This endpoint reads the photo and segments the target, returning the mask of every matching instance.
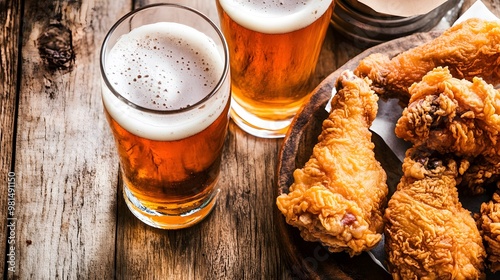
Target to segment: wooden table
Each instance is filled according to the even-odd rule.
[[[0,0],[0,130],[0,253],[0,269],[8,279],[218,279],[294,279],[293,271],[287,267],[279,246],[274,224],[276,163],[282,139],[257,139],[245,133],[232,122],[224,150],[220,186],[222,191],[216,208],[206,220],[191,228],[174,231],[157,230],[141,223],[129,211],[123,201],[119,179],[119,168],[111,134],[103,114],[99,65],[99,49],[106,33],[116,20],[133,9],[156,1],[123,1],[89,0],[78,1]],[[338,67],[363,50],[338,35],[330,27],[321,56],[317,78],[318,83]],[[214,0],[178,0],[200,10],[217,22],[217,16]],[[483,0],[498,17],[500,12],[499,0]],[[463,11],[474,1],[465,1]],[[60,51],[51,52],[54,47]]]

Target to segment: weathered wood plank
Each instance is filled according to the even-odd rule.
[[[0,183],[2,186],[0,189],[0,228],[0,252],[7,252],[0,255],[0,271],[4,271],[15,270],[16,258],[16,240],[15,235],[17,231],[15,227],[11,226],[7,227],[8,224],[14,221],[9,219],[14,217],[8,215],[8,206],[15,207],[15,188],[15,174],[11,172],[13,156],[13,145],[16,104],[18,67],[18,36],[20,32],[21,8],[18,1],[0,1],[0,108]],[[10,210],[16,210],[12,207]],[[9,195],[9,188],[11,191]]]
[[[105,34],[113,22],[130,7],[117,1],[26,1],[22,45],[22,73],[20,92],[16,163],[18,218],[18,253],[19,257],[18,270],[14,276],[23,279],[85,279],[89,278],[110,279],[114,276],[114,260],[116,209],[117,159],[113,151],[112,139],[103,116],[100,93],[99,48]]]

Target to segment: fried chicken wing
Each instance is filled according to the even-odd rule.
[[[478,225],[481,231],[486,248],[487,256],[487,262],[489,269],[493,272],[500,271],[500,195],[497,191],[493,196],[492,200],[481,205],[480,216],[478,221]]]
[[[395,132],[398,137],[418,145],[424,144],[431,149],[444,153],[452,152],[459,156],[468,156],[475,157],[480,155],[489,156],[500,155],[500,92],[480,78],[474,78],[472,82],[464,80],[453,78],[448,69],[437,67],[424,76],[421,81],[412,85],[409,89],[411,96],[408,107],[404,109],[402,116],[397,122]]]
[[[394,279],[481,279],[486,276],[483,272],[485,252],[479,231],[470,212],[461,206],[456,188],[457,164],[452,158],[437,155],[422,147],[408,149],[403,165],[404,174],[395,192],[389,201],[384,217],[386,223],[385,230],[385,246],[388,257],[389,270]]]
[[[426,73],[439,66],[448,67],[454,77],[471,80],[475,77],[481,77],[487,82],[494,85],[500,83],[500,22],[472,18],[454,26],[445,31],[442,35],[426,43],[404,52],[391,59],[386,55],[378,53],[369,56],[361,61],[354,73],[361,77],[368,77],[373,81],[372,88],[379,94],[383,94],[388,97],[398,97],[408,101],[408,89],[414,82],[418,82]]]
[[[321,134],[310,158],[303,168],[294,170],[294,182],[289,189],[289,193],[280,195],[277,199],[277,206],[286,218],[287,223],[298,228],[306,241],[319,241],[332,252],[346,251],[352,256],[374,247],[380,241],[383,228],[382,208],[385,204],[388,191],[386,180],[386,174],[381,165],[375,158],[369,128],[376,115],[378,109],[377,102],[378,98],[370,88],[368,80],[355,77],[350,70],[342,73],[337,82],[338,93],[333,97],[330,115],[323,123]]]

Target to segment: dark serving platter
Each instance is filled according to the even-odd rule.
[[[352,59],[331,74],[316,87],[310,99],[297,114],[282,145],[277,170],[277,185],[276,196],[288,192],[288,188],[293,182],[293,171],[297,168],[301,168],[309,158],[313,148],[321,131],[322,122],[329,116],[324,108],[329,100],[336,80],[345,69],[354,70],[361,59],[373,53],[385,53],[391,57],[436,38],[441,32],[436,32],[419,33],[387,42],[368,49]],[[321,244],[304,241],[296,228],[288,225],[279,210],[275,206],[275,216],[278,238],[281,243],[281,247],[289,266],[289,274],[296,279],[393,279],[390,275],[380,266],[373,261],[369,254],[365,253],[351,258],[347,253],[330,253]],[[388,185],[393,188],[397,185],[401,176],[401,163],[391,150],[375,132],[372,139],[375,144],[375,153],[388,175]]]

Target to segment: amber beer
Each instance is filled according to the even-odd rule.
[[[230,56],[233,102],[231,116],[240,127],[254,135],[264,137],[282,137],[286,132],[288,125],[298,109],[307,98],[309,94],[315,86],[312,81],[324,37],[330,20],[332,9],[332,1],[322,0],[296,1],[224,0],[216,0],[221,27],[229,46]]]
[[[103,87],[103,101],[105,112],[115,140],[120,160],[125,200],[131,211],[144,222],[155,227],[170,229],[187,227],[203,219],[214,206],[218,192],[217,181],[220,172],[221,154],[228,126],[230,93],[227,54],[221,53],[213,39],[188,25],[170,22],[159,22],[140,26],[121,36],[115,44],[102,53]],[[224,43],[221,34],[219,40]]]

